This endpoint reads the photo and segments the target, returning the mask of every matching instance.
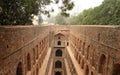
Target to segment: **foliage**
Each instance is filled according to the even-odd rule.
[[[39,14],[38,17],[38,25],[40,25],[43,21],[41,14]]]
[[[56,17],[52,16],[50,17],[46,20],[49,24],[55,24],[55,18]]]
[[[120,23],[120,0],[104,0],[102,4],[101,5],[94,8],[92,8],[85,10],[77,16],[75,17],[76,19],[73,18],[72,20],[74,20],[74,24],[85,25],[119,25]]]
[[[38,15],[39,10],[40,12],[49,16],[50,16],[50,13],[48,13],[54,11],[53,9],[49,10],[46,9],[46,6],[52,4],[50,3],[58,4],[61,0],[0,0],[0,25],[31,25],[32,23],[32,17],[33,19],[34,15]],[[63,15],[68,16],[67,10],[71,10],[72,9],[74,5],[72,1],[70,0],[62,0],[62,3],[63,3],[62,6],[58,7],[63,11],[61,11]]]
[[[65,22],[66,17],[65,17],[60,14],[58,14],[55,18],[55,24],[64,25],[66,24],[66,20]]]
[[[73,16],[66,18],[66,24],[69,25],[76,25],[77,24],[77,20],[76,16]]]

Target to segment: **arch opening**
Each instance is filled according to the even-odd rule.
[[[56,44],[61,45],[61,41],[57,41],[59,42]]]
[[[60,35],[58,38],[59,39],[61,39]]]
[[[89,75],[89,70],[88,66],[86,66],[86,70],[85,75]]]
[[[22,63],[20,61],[17,67],[16,74],[17,75],[23,75]]]
[[[62,56],[62,50],[58,49],[55,54],[55,56]]]
[[[55,71],[55,75],[62,75],[61,72],[57,71],[56,73]]]
[[[86,57],[88,60],[89,56],[89,50],[90,46],[88,46],[87,49]]]
[[[113,70],[112,75],[120,75],[120,64],[114,64],[113,66]]]
[[[81,56],[79,56],[79,60],[78,62],[80,65],[81,61]]]
[[[82,64],[81,68],[84,69],[84,60],[82,60]]]
[[[85,50],[85,43],[84,41],[82,48],[82,53],[84,56]]]
[[[69,42],[67,42],[67,46],[69,46]]]
[[[62,65],[61,61],[56,61],[55,64],[55,68],[62,68]]]
[[[39,71],[37,67],[36,70],[36,75],[39,75]]]
[[[91,75],[94,75],[93,71],[92,73],[91,71]]]
[[[35,49],[33,47],[33,64],[35,64]]]
[[[28,54],[27,57],[27,70],[30,71],[31,69],[31,61],[30,54]]]
[[[103,53],[100,58],[99,65],[99,71],[98,72],[102,74],[103,74],[105,70],[106,58],[106,57]]]

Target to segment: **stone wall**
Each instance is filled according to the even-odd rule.
[[[118,26],[89,26],[85,25],[87,26],[70,26],[70,46],[73,51],[75,57],[80,65],[81,68],[82,66],[83,72],[87,75],[94,75],[92,74],[97,75],[99,74],[104,75],[114,75],[112,74],[113,72],[113,68],[116,68],[112,66],[115,64],[119,64],[120,62],[120,27]]]
[[[4,26],[0,27],[0,75],[16,75],[16,71],[18,63],[22,63],[23,73],[23,75],[26,75],[27,74],[27,70],[26,65],[28,64],[27,61],[29,60],[31,62],[29,62],[31,66],[31,69],[29,70],[33,71],[31,73],[32,75],[36,75],[38,74],[34,74],[32,73],[36,73],[36,69],[39,68],[40,68],[45,57],[46,51],[47,53],[47,49],[49,46],[49,27],[47,26],[38,27],[34,26],[5,26],[3,27]],[[28,60],[26,59],[28,58]]]
[[[19,75],[21,72],[22,74],[21,75],[38,75],[40,69],[42,65],[46,55],[47,55],[48,49],[51,45],[54,38],[54,34],[62,33],[68,37],[67,41],[69,44],[69,46],[68,46],[72,51],[79,65],[79,68],[81,68],[83,73],[86,75],[116,75],[117,73],[120,74],[118,71],[119,69],[120,71],[119,65],[120,67],[120,26],[90,26],[86,25],[84,26],[80,25],[82,26],[1,26],[0,29],[0,75]],[[15,74],[18,73],[20,73],[19,74]]]

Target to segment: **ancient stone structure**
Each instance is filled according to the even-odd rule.
[[[0,75],[120,75],[120,26],[91,26],[87,25],[85,26],[1,26],[0,29]]]

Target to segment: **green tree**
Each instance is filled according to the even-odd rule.
[[[55,16],[55,24],[64,25],[66,25],[66,20],[65,22],[66,18],[66,17],[60,14],[57,14],[56,18]]]
[[[76,17],[76,19],[73,19],[75,23],[75,24],[86,25],[86,24],[89,25],[119,25],[120,23],[120,0],[104,0],[102,4],[101,5],[94,8],[92,8],[85,10]]]
[[[66,19],[66,24],[69,25],[74,25],[78,24],[77,21],[78,23],[77,19],[78,20],[76,16],[71,16],[67,18]]]
[[[38,16],[38,25],[40,25],[43,21],[43,19],[40,13]]]
[[[52,16],[50,17],[46,20],[49,24],[55,24],[55,18],[56,17]]]
[[[53,11],[53,9],[49,10],[46,10],[45,6],[48,5],[50,5],[52,3],[58,4],[60,0],[0,0],[0,25],[30,25],[32,24],[32,20],[34,16],[34,15],[38,15],[39,10],[42,14],[45,14],[49,16],[50,16],[50,13],[48,13]],[[63,15],[68,16],[68,13],[66,13],[67,11],[72,9],[74,5],[72,1],[71,3],[71,0],[62,0],[63,5],[59,7],[62,11],[61,11]]]

